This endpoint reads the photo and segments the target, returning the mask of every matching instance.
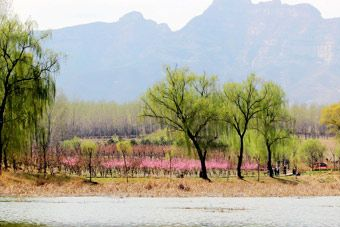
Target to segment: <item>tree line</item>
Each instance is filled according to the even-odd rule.
[[[226,83],[222,89],[218,89],[215,76],[197,75],[187,69],[179,68],[172,69],[168,67],[166,69],[166,79],[148,90],[143,99],[144,106],[143,111],[143,116],[158,119],[160,123],[167,125],[171,129],[182,132],[190,141],[195,148],[201,163],[200,177],[209,181],[205,164],[207,154],[211,145],[220,135],[232,130],[237,134],[239,142],[239,150],[237,168],[237,174],[239,178],[243,178],[241,169],[244,155],[244,140],[247,133],[251,130],[256,130],[262,135],[268,154],[268,170],[272,178],[273,176],[271,158],[272,148],[275,144],[289,137],[290,129],[290,119],[286,106],[285,96],[283,90],[277,85],[271,82],[265,82],[258,78],[254,75],[250,75],[246,80],[240,83],[232,82]]]
[[[70,101],[62,94],[56,95],[55,77],[59,70],[60,55],[43,47],[43,41],[50,37],[48,33],[35,33],[35,25],[32,21],[23,22],[5,13],[0,13],[0,133],[0,175],[4,164],[7,170],[10,161],[13,167],[20,158],[33,156],[33,152],[39,155],[46,176],[49,152],[57,151],[64,142],[76,136],[84,138],[109,138],[113,135],[124,138],[143,138],[140,143],[147,144],[153,142],[144,136],[160,129],[166,129],[171,134],[180,133],[179,139],[171,141],[157,141],[162,145],[176,144],[195,150],[201,166],[200,177],[209,180],[206,168],[206,160],[209,152],[213,149],[237,149],[237,176],[242,178],[242,167],[245,149],[252,145],[251,154],[259,163],[265,149],[268,173],[273,177],[272,162],[273,152],[287,147],[294,135],[310,138],[337,134],[339,127],[337,116],[339,108],[337,104],[326,108],[315,105],[288,105],[285,95],[281,87],[274,83],[252,75],[242,82],[225,83],[221,89],[216,76],[199,75],[185,68],[166,68],[166,78],[149,89],[140,101],[124,104],[109,102]],[[1,6],[0,11],[8,8]]]
[[[195,149],[201,163],[200,177],[209,181],[205,164],[208,151],[219,138],[236,135],[238,149],[237,176],[242,179],[242,165],[244,156],[245,142],[248,135],[252,135],[251,139],[263,144],[263,148],[253,148],[256,156],[260,158],[262,150],[266,150],[267,169],[270,177],[274,177],[272,158],[274,149],[293,149],[293,151],[286,151],[286,153],[293,153],[292,159],[298,159],[297,146],[286,146],[298,139],[293,137],[316,138],[323,136],[335,135],[340,130],[339,109],[339,104],[333,105],[329,107],[297,105],[289,106],[284,92],[280,86],[270,81],[265,81],[253,74],[249,75],[247,79],[241,82],[228,82],[220,89],[216,76],[199,75],[186,68],[174,68],[166,67],[166,78],[149,89],[143,98],[143,116],[148,118],[157,119],[160,124],[165,125],[171,130],[181,132]],[[308,145],[314,143],[315,151],[310,150],[310,154],[305,153],[305,157],[311,157],[309,162],[311,166],[323,157],[325,149],[319,141],[312,140],[303,145],[307,147],[313,147]]]

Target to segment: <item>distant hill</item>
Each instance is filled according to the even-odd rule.
[[[131,12],[114,23],[95,23],[65,28],[53,31],[53,39],[48,42],[48,46],[67,55],[67,61],[62,66],[61,74],[58,79],[59,87],[70,97],[92,100],[114,100],[118,102],[130,101],[136,99],[150,86],[164,77],[164,65],[187,66],[199,73],[217,74],[221,81],[240,81],[253,72],[266,79],[275,81],[283,86],[291,102],[306,102],[327,103],[340,100],[340,19],[323,19],[319,11],[308,4],[292,5],[281,4],[280,0],[257,4],[252,4],[250,0],[215,0],[211,6],[201,15],[194,18],[182,29],[174,32],[166,25],[147,20],[139,12]]]

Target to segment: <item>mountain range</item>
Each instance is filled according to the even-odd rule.
[[[196,72],[218,75],[220,82],[233,81],[241,81],[251,73],[280,84],[286,92],[289,102],[294,103],[315,103],[324,104],[340,100],[340,18],[330,19],[323,19],[319,11],[310,5],[306,4],[292,5],[282,4],[280,0],[254,4],[249,0],[215,0],[204,13],[192,19],[188,24],[178,31],[173,31],[165,24],[158,24],[154,21],[145,19],[141,13],[130,12],[114,23],[94,23],[64,28],[52,31],[52,39],[45,43],[47,47],[64,54],[66,58],[62,62],[60,74],[57,80],[58,86],[68,97],[89,100],[112,100],[122,103],[138,99],[148,88],[165,76],[164,65],[181,67],[185,66]]]

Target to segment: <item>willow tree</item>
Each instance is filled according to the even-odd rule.
[[[11,122],[10,124],[5,124],[3,130],[3,158],[5,169],[7,171],[11,162],[14,172],[17,168],[17,160],[25,155],[28,156],[27,152],[31,144],[30,132],[27,132],[27,129],[25,127],[25,122],[19,120]]]
[[[319,140],[315,139],[308,139],[307,141],[306,139],[300,147],[300,152],[303,154],[305,158],[312,170],[317,166],[314,165],[318,162],[322,161],[326,151],[326,146],[322,144]]]
[[[320,121],[320,123],[327,126],[328,130],[332,133],[339,134],[340,130],[340,103],[336,103],[328,106],[322,109]]]
[[[82,140],[81,143],[80,148],[81,146],[81,151],[88,155],[88,164],[90,176],[90,182],[92,182],[92,158],[95,153],[96,153],[97,149],[97,145],[94,141],[90,140]]]
[[[71,151],[78,155],[80,155],[81,143],[81,139],[77,137],[73,137],[72,139],[68,140],[64,140],[62,143],[62,148],[66,151]]]
[[[36,125],[35,130],[35,135],[36,143],[39,147],[40,152],[43,154],[43,170],[45,178],[47,175],[47,155],[50,144],[51,138],[51,112],[47,112],[45,117],[42,118],[40,122]]]
[[[340,131],[340,103],[337,103],[324,107],[321,112],[320,123],[327,126],[328,131],[333,134],[337,135],[337,139],[339,139]],[[336,155],[338,157],[339,167],[338,167],[340,171],[340,149],[337,144],[335,148],[333,148],[331,152],[332,152],[334,164],[335,166],[335,157]]]
[[[66,108],[61,101],[59,96],[57,100],[53,104],[51,103],[47,108],[40,120],[35,124],[35,135],[36,145],[38,145],[39,150],[43,157],[43,165],[44,175],[46,178],[47,172],[47,160],[48,152],[50,149],[51,145],[58,145],[59,141],[63,141],[64,138],[59,134],[65,133],[65,119],[63,115],[66,110]],[[54,92],[49,94],[51,95],[50,100],[54,100]],[[59,163],[59,154],[57,154],[58,158]]]
[[[0,109],[0,175],[2,172],[2,159],[4,140],[3,130],[5,124],[14,124],[11,122],[21,120],[27,124],[27,130],[31,130],[43,115],[47,106],[53,102],[55,90],[55,81],[52,75],[58,71],[59,67],[57,55],[41,47],[41,41],[49,36],[45,34],[36,35],[33,29],[34,27],[32,22],[22,23],[15,18],[2,17],[0,23]],[[11,108],[19,104],[23,108]]]
[[[119,141],[116,145],[118,152],[121,152],[123,157],[125,169],[126,180],[128,184],[128,171],[127,160],[126,160],[128,155],[132,152],[132,146],[130,141]]]
[[[245,138],[245,147],[247,151],[247,155],[249,155],[252,159],[256,161],[257,165],[257,180],[260,181],[260,176],[261,164],[266,158],[265,148],[263,143],[263,139],[258,131],[254,130],[252,130],[248,132]]]
[[[65,95],[63,94],[58,94],[52,107],[49,108],[48,115],[50,115],[51,138],[51,146],[53,145],[58,147],[60,141],[61,141],[65,140],[68,136],[68,122],[70,113],[69,108],[69,104]],[[45,125],[48,125],[48,121],[45,121]]]
[[[298,136],[291,136],[291,137],[285,144],[285,149],[288,149],[289,153],[288,152],[290,162],[291,162],[295,171],[295,176],[297,177],[299,173],[298,166],[301,162],[302,157],[303,159],[304,154],[301,153],[301,149],[299,149],[299,147],[301,143],[301,139],[298,138]]]
[[[336,157],[337,155],[338,161],[338,171],[340,171],[340,148],[338,147],[336,147],[334,153]]]
[[[289,134],[290,120],[287,109],[286,105],[285,96],[284,92],[281,87],[271,82],[266,82],[264,85],[264,89],[260,92],[264,92],[266,94],[260,94],[260,96],[265,98],[261,103],[262,107],[262,111],[257,114],[257,121],[256,128],[260,133],[263,137],[265,146],[267,151],[267,169],[270,177],[273,177],[274,175],[272,167],[272,157],[273,147],[278,143],[284,140],[289,138]]]
[[[262,102],[266,99],[267,93],[260,80],[254,75],[250,75],[247,79],[241,83],[226,83],[224,87],[224,91],[223,102],[224,106],[222,110],[222,116],[223,120],[235,130],[239,138],[239,149],[237,169],[237,174],[239,178],[243,179],[242,172],[242,167],[244,151],[244,139],[248,130],[256,117],[263,109]]]
[[[143,116],[157,119],[161,124],[166,125],[172,129],[183,133],[188,140],[195,148],[201,164],[201,170],[199,175],[202,179],[209,180],[205,162],[209,146],[217,137],[216,131],[211,127],[218,118],[216,100],[215,77],[208,77],[204,75],[197,75],[185,69],[173,69],[166,67],[166,79],[155,85],[149,89],[143,99]]]

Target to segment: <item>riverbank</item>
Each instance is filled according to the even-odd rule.
[[[33,224],[27,223],[13,223],[0,221],[0,227],[47,227],[44,225]]]
[[[22,173],[5,173],[0,178],[0,196],[69,196],[104,196],[127,197],[276,197],[299,196],[340,196],[340,176],[339,172],[331,172],[315,172],[303,175],[296,178],[293,176],[284,176],[272,179],[263,175],[258,183],[257,177],[247,177],[243,180],[240,180],[235,177],[228,178],[213,178],[211,183],[202,180],[198,178],[131,178],[127,184],[125,178],[95,178],[94,183],[90,183],[83,178],[60,175],[56,176],[49,176],[45,179],[39,175],[33,175]]]

